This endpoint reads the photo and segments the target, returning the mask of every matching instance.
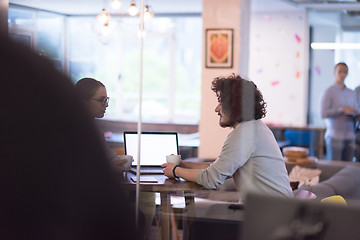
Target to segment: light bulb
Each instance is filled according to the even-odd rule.
[[[120,0],[112,0],[111,5],[113,9],[120,9],[122,5],[122,4]]]
[[[105,23],[101,31],[101,34],[104,36],[108,36],[109,34],[110,36],[111,30],[108,23]]]
[[[111,17],[110,14],[107,13],[106,9],[103,9],[101,13],[97,15],[97,19],[103,24],[108,23]]]
[[[151,14],[149,12],[145,12],[144,15],[144,21],[149,21],[151,18]]]
[[[144,21],[147,21],[151,19],[152,17],[149,11],[149,8],[147,4],[144,9]]]
[[[132,1],[130,6],[128,10],[128,12],[130,16],[134,16],[137,15],[138,11],[137,7],[136,9],[135,1]]]

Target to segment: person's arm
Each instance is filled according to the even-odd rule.
[[[359,107],[357,99],[356,92],[349,89],[347,89],[349,93],[347,94],[348,102],[351,102],[351,104],[343,107],[343,111],[345,114],[357,116]]]
[[[196,162],[184,161],[182,159],[179,165],[181,167],[189,169],[204,169],[210,166],[210,163],[204,162]]]
[[[328,90],[327,90],[323,96],[321,100],[321,117],[324,118],[330,118],[338,116],[342,114],[343,114],[343,108],[334,108],[333,105],[334,97],[332,92]]]
[[[178,166],[177,168],[176,166],[175,173],[176,177],[179,177],[184,179],[188,181],[197,182],[197,178],[198,172],[202,170],[203,169],[191,169],[185,168]],[[164,171],[163,169],[165,176],[166,176],[170,178],[174,178],[173,170],[176,165],[171,163],[165,163],[160,166],[164,167]]]

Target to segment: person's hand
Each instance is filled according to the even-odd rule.
[[[125,166],[125,164],[127,161],[127,159],[118,159],[112,162],[112,164],[113,168],[118,172],[126,172],[130,170],[131,169],[131,165],[128,167]]]
[[[353,114],[357,113],[356,109],[355,109],[351,107],[343,107],[343,112],[346,114]]]
[[[167,176],[169,178],[174,178],[173,171],[173,169],[176,165],[172,163],[165,163],[160,166],[165,168],[163,170],[163,171],[166,177]]]
[[[184,167],[184,160],[180,160],[179,166],[182,167]]]

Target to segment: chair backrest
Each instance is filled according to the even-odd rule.
[[[285,130],[284,135],[286,140],[289,141],[290,141],[290,145],[299,146],[303,146],[301,147],[308,146],[310,143],[310,131],[291,130]]]

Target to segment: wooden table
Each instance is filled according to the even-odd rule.
[[[170,219],[171,207],[170,196],[174,194],[182,194],[184,197],[188,216],[195,216],[194,190],[202,190],[205,188],[196,183],[183,180],[183,179],[175,180],[177,179],[170,179],[163,175],[146,175],[146,176],[154,177],[159,181],[156,183],[140,183],[140,191],[147,192],[156,192],[160,193],[161,222],[161,239],[164,240],[171,239],[171,232]],[[130,189],[135,191],[136,187],[136,183],[130,179],[134,174],[128,172],[126,175],[126,179],[125,183]],[[189,227],[191,224],[191,218],[187,217],[187,222]]]

